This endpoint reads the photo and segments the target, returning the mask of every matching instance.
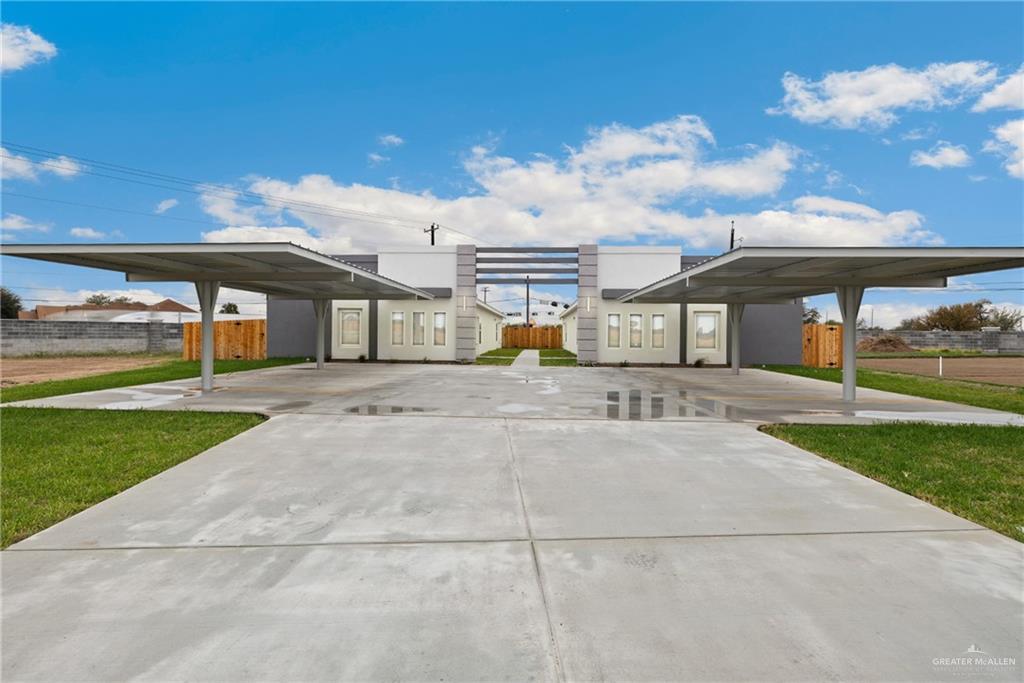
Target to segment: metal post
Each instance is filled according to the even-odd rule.
[[[531,320],[530,319],[530,277],[527,275],[525,279],[526,281],[526,323],[527,327],[530,327]]]
[[[201,387],[203,394],[213,391],[214,361],[214,312],[220,283],[216,281],[200,281],[195,283],[201,314]]]
[[[731,364],[732,374],[739,375],[740,365],[740,340],[741,322],[745,305],[741,303],[729,303],[727,306],[727,315],[730,339],[731,354]]]
[[[857,286],[843,286],[835,288],[843,322],[843,401],[855,402],[856,394],[856,340],[857,322],[863,294],[865,288]]]
[[[324,369],[325,365],[325,320],[329,304],[329,300],[325,299],[314,299],[312,302],[316,319],[316,369]]]

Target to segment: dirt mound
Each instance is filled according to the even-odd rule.
[[[886,353],[897,352],[913,352],[915,349],[906,343],[901,337],[893,335],[885,335],[885,336],[866,338],[860,341],[857,345],[857,351]]]

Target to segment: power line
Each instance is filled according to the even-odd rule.
[[[276,203],[278,208],[337,218],[348,218],[371,223],[383,224],[420,230],[425,220],[345,208],[317,202],[292,199],[195,180],[102,161],[30,146],[4,141],[0,145],[28,155],[55,155],[78,162],[82,162],[106,171],[123,175],[112,175],[88,169],[78,169],[79,172],[98,177],[199,195],[218,193],[222,196],[252,204]],[[67,165],[49,160],[26,159],[31,163],[50,168],[67,169]],[[439,227],[473,240],[488,243],[476,236],[453,227],[445,225]],[[6,154],[0,155],[13,160],[19,158]]]
[[[35,196],[3,190],[2,195],[18,197],[37,201],[41,201],[62,204],[129,214],[145,216],[150,218],[168,220],[221,227],[224,227],[225,224],[221,222],[201,220],[167,215],[114,207]]]

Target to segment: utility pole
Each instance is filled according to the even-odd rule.
[[[529,275],[526,275],[526,327],[529,328]]]
[[[734,249],[735,235],[735,221],[733,220],[731,221],[730,240],[729,247],[730,251]]]
[[[490,288],[489,286],[484,286],[482,287],[483,297],[483,302],[486,303],[487,301],[487,294]]]
[[[423,230],[424,233],[430,233],[430,242],[431,246],[435,246],[435,234],[439,227],[437,223],[432,223],[430,227]]]

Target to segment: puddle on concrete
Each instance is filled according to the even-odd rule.
[[[431,408],[385,405],[386,404],[365,404],[348,408],[344,412],[352,414],[378,416],[383,415],[388,415],[430,412],[437,409]]]
[[[310,401],[296,401],[292,402],[284,403],[273,406],[271,406],[266,410],[277,412],[294,410],[307,407],[313,403]]]
[[[756,412],[711,399],[702,398],[692,392],[681,390],[674,392],[661,393],[635,389],[628,390],[607,391],[605,396],[606,406],[597,414],[612,420],[649,420],[685,418],[715,417],[738,421],[757,418]]]

